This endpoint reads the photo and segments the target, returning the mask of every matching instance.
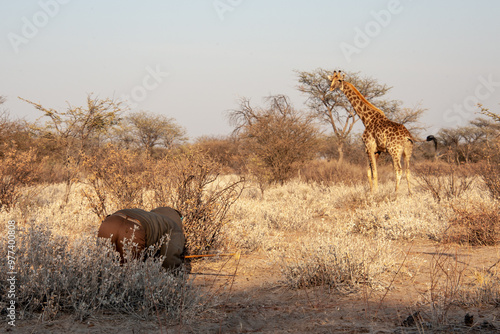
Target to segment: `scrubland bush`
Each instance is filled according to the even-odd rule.
[[[276,255],[277,259],[276,263],[279,267],[283,277],[285,285],[294,289],[323,285],[339,290],[352,289],[361,284],[373,284],[379,275],[385,272],[395,264],[395,254],[387,242],[368,240],[359,236],[349,235],[341,232],[334,236],[324,236],[310,239],[303,243],[292,244],[289,249]]]
[[[237,139],[231,136],[227,137],[215,136],[204,136],[197,139],[195,144],[201,151],[206,153],[210,158],[223,166],[223,170],[226,174],[235,173],[240,173],[244,169],[243,156],[238,153],[239,145]]]
[[[423,163],[415,167],[416,180],[425,191],[430,192],[435,199],[439,202],[445,199],[449,200],[455,198],[462,196],[466,191],[470,189],[474,182],[476,174],[472,168],[468,165],[462,166],[457,166],[452,164],[440,163]]]
[[[496,307],[500,307],[500,278],[497,271],[497,274],[488,270],[484,270],[480,271],[475,271],[471,277],[473,279],[462,287],[459,292],[458,302],[466,307],[473,306],[491,305]]]
[[[90,187],[82,189],[84,197],[88,200],[90,208],[101,220],[109,213],[110,201],[114,207],[125,208],[143,207],[143,197],[145,189],[149,186],[149,170],[153,162],[141,153],[118,148],[112,145],[109,145],[104,148],[100,149],[92,155],[84,155],[83,166],[86,171],[85,183]]]
[[[243,177],[223,178],[221,174],[223,166],[205,153],[195,148],[191,149],[172,151],[159,160],[154,160],[136,152],[120,149],[110,145],[91,156],[86,156],[84,164],[87,172],[85,182],[88,186],[82,189],[82,193],[88,201],[90,209],[102,220],[110,212],[109,208],[129,208],[136,207],[149,209],[162,206],[170,206],[180,211],[183,216],[183,226],[187,241],[186,248],[188,254],[199,254],[209,251],[221,237],[219,232],[227,221],[227,212],[239,195],[243,187]]]
[[[292,106],[288,97],[283,95],[277,95],[266,98],[267,106],[263,108],[257,107],[252,107],[248,99],[243,98],[238,109],[232,111],[229,116],[231,121],[235,126],[234,134],[237,134],[241,144],[240,148],[245,159],[245,165],[252,175],[256,176],[258,181],[269,184],[278,183],[282,184],[293,178],[302,164],[313,159],[318,150],[319,142],[317,138],[318,131],[313,117],[297,110]]]
[[[0,162],[0,209],[4,208],[8,210],[14,206],[21,195],[22,191],[22,187],[33,183],[36,179],[35,164],[37,156],[34,150],[20,152],[13,148],[4,153],[4,155]]]
[[[479,173],[488,190],[493,198],[500,200],[500,158],[498,158],[497,161],[492,162],[488,164],[481,169]]]
[[[498,166],[488,165],[474,165],[458,166],[441,163],[435,164],[422,164],[417,167],[417,179],[425,191],[430,193],[437,202],[443,204],[443,208],[450,208],[447,220],[449,225],[443,235],[442,240],[448,242],[464,243],[474,245],[496,245],[500,238],[500,212],[498,208],[498,203],[495,202],[496,186],[498,182]],[[491,200],[485,191],[477,175],[480,175],[491,195]]]
[[[157,206],[171,205],[183,214],[183,227],[186,238],[186,250],[188,254],[203,254],[210,250],[222,237],[220,233],[222,228],[227,222],[227,214],[231,206],[240,196],[244,183],[244,179],[240,177],[222,179],[221,174],[223,166],[201,151],[194,149],[167,155],[155,165],[151,184],[154,194],[154,201]]]
[[[329,185],[334,184],[339,184],[352,185],[366,182],[366,169],[358,165],[353,165],[346,163],[341,164],[336,161],[318,160],[314,160],[304,165],[300,172],[301,178],[309,183],[313,182],[322,183]]]
[[[449,227],[445,234],[444,240],[448,242],[454,242],[464,244],[468,244],[476,246],[491,246],[500,243],[500,206],[478,201],[469,203],[461,203],[457,206],[452,206],[454,215],[450,218]]]
[[[109,244],[96,240],[96,236],[83,235],[72,238],[54,234],[49,227],[37,222],[19,224],[16,227],[16,300],[21,318],[28,318],[39,315],[42,320],[49,320],[64,312],[73,314],[76,318],[81,319],[109,310],[130,315],[140,319],[151,319],[160,315],[166,321],[175,321],[180,319],[181,315],[187,319],[200,305],[200,296],[183,271],[176,272],[164,271],[161,258],[148,257],[145,262],[133,260],[129,253],[128,261],[121,267],[118,257]],[[7,295],[7,276],[10,271],[2,260],[0,276],[0,289],[2,309],[6,307]],[[0,238],[0,247],[6,259],[7,238]],[[152,248],[148,252],[153,253],[157,250]]]

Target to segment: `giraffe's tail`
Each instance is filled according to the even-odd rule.
[[[437,151],[437,148],[438,144],[437,140],[433,135],[429,135],[428,137],[427,135],[426,141],[433,141],[434,143],[435,150]]]
[[[437,145],[438,147],[437,139],[432,135],[428,135],[430,136],[427,136],[426,140],[422,140],[416,139],[412,137],[408,138],[412,143],[419,142],[429,141],[433,141],[434,143],[435,150],[437,151]]]

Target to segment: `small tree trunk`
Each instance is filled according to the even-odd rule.
[[[344,143],[341,141],[340,141],[337,148],[339,155],[338,160],[338,164],[341,165],[343,164],[344,158]]]

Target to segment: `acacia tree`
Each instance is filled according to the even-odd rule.
[[[484,107],[480,104],[478,104],[481,113],[489,117],[492,121],[491,126],[486,138],[485,143],[484,153],[487,163],[486,168],[482,170],[481,176],[492,196],[500,201],[500,114],[492,112],[487,108]]]
[[[13,148],[20,150],[25,151],[29,150],[32,146],[29,130],[28,126],[26,121],[20,120],[11,120],[10,114],[8,110],[2,107],[2,105],[6,100],[4,96],[0,96],[0,156],[1,158],[8,149]]]
[[[332,127],[333,133],[337,143],[337,149],[339,156],[339,162],[343,162],[344,152],[344,148],[353,129],[355,124],[359,119],[350,103],[343,93],[339,91],[330,92],[330,80],[327,78],[334,72],[319,68],[311,72],[302,71],[298,72],[299,83],[298,90],[308,95],[307,105],[321,122]],[[392,88],[386,85],[378,83],[376,79],[368,77],[363,77],[357,72],[346,72],[349,82],[353,84],[368,101],[383,110],[389,118],[408,127],[416,129],[415,123],[425,110],[418,105],[414,108],[402,108],[402,102],[397,100],[385,100],[381,98]]]
[[[122,111],[120,104],[110,99],[101,99],[90,94],[87,97],[86,105],[77,107],[69,104],[66,111],[60,111],[50,108],[45,108],[40,104],[21,98],[20,99],[31,104],[38,110],[42,112],[44,117],[49,119],[42,125],[35,125],[32,127],[39,135],[46,136],[54,136],[61,141],[61,146],[67,152],[72,151],[76,153],[90,149],[94,146],[99,146],[103,137],[113,125],[117,124],[120,115]]]
[[[282,184],[292,177],[294,173],[301,164],[313,158],[317,152],[318,141],[317,136],[318,132],[313,122],[313,118],[307,115],[302,114],[293,107],[285,95],[276,95],[265,98],[266,108],[252,107],[249,100],[245,98],[241,99],[239,109],[233,110],[230,114],[230,121],[235,127],[234,132],[242,143],[241,148],[246,152],[243,152],[247,159],[247,165],[260,180],[269,183],[278,182]]]
[[[482,105],[483,104],[478,103],[478,108],[480,108],[480,113],[489,117],[494,121],[496,122],[500,122],[500,114],[495,114],[497,113],[492,112],[487,108]]]
[[[103,137],[109,130],[114,125],[118,122],[119,116],[122,111],[120,104],[110,99],[101,99],[90,94],[87,97],[86,105],[77,107],[69,104],[65,111],[60,111],[50,108],[45,108],[40,104],[21,98],[20,99],[31,104],[38,110],[42,112],[44,117],[48,120],[42,125],[32,125],[32,131],[39,137],[52,142],[51,145],[58,151],[63,167],[64,178],[66,185],[66,190],[65,199],[67,202],[71,188],[79,171],[82,160],[83,153],[88,152],[100,145]]]
[[[116,130],[117,137],[127,146],[134,145],[138,147],[142,147],[149,155],[152,155],[154,146],[163,146],[168,149],[172,148],[174,145],[182,143],[187,140],[185,129],[176,123],[174,119],[162,115],[154,114],[150,112],[140,111],[128,114]]]
[[[456,164],[474,162],[484,159],[489,160],[489,158],[495,150],[494,144],[497,137],[499,128],[497,124],[487,119],[481,118],[477,118],[470,121],[467,125],[454,128],[447,128],[441,129],[438,133],[438,137],[443,147],[447,148],[446,154],[448,162],[455,162]]]

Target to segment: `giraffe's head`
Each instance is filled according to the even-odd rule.
[[[343,90],[343,86],[345,74],[344,74],[340,71],[334,71],[334,73],[332,76],[328,76],[328,79],[331,80],[330,91],[336,90],[337,89]]]

